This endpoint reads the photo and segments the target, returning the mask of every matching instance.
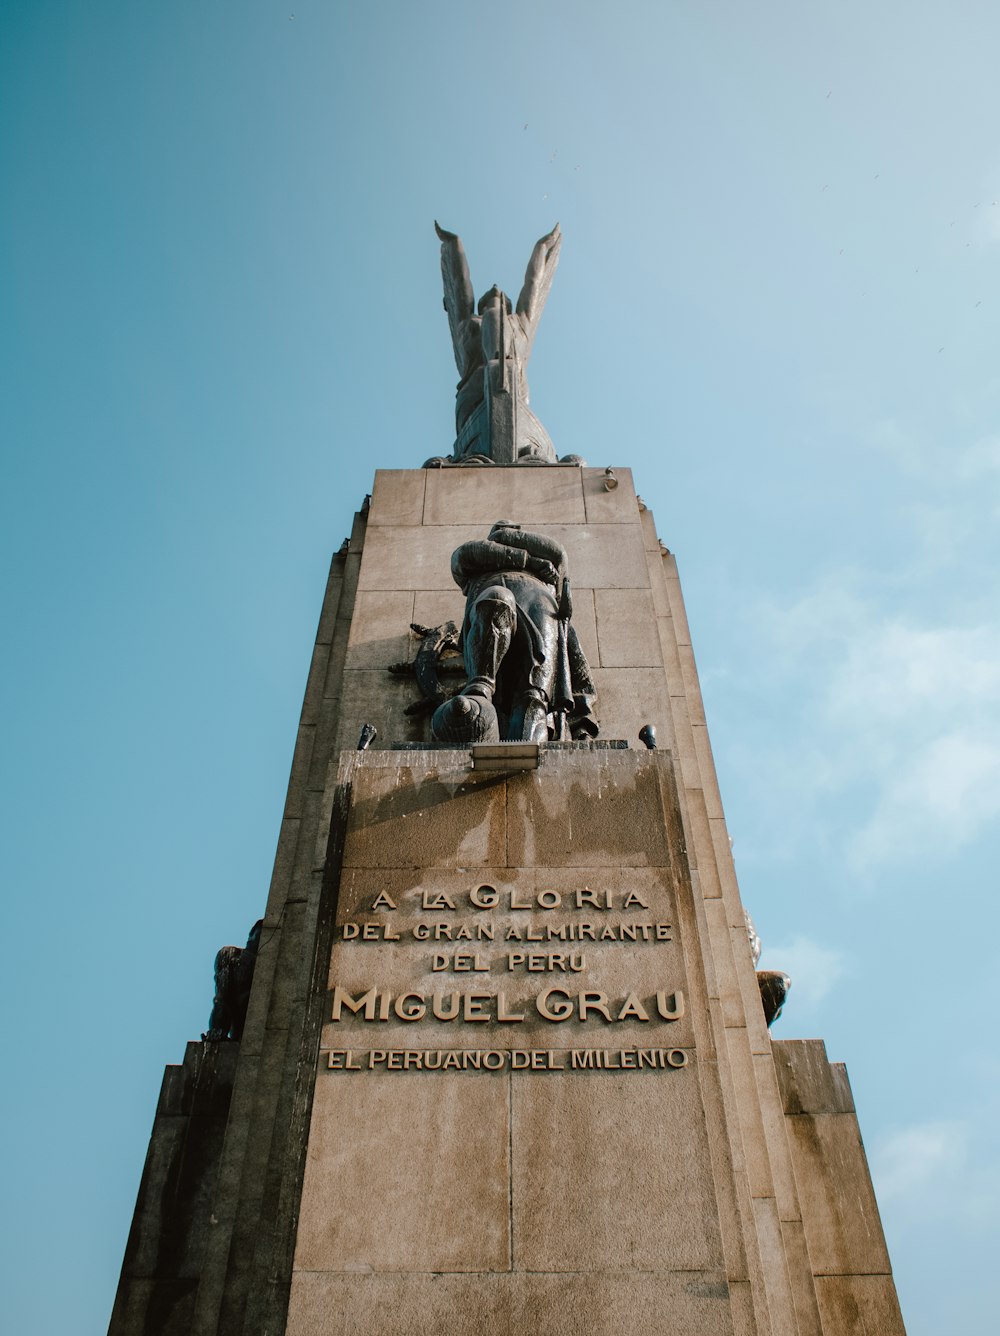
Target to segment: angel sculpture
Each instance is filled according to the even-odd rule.
[[[534,245],[523,286],[514,311],[509,298],[495,285],[476,304],[467,259],[459,236],[434,224],[440,240],[444,298],[460,380],[456,392],[456,442],[447,462],[556,463],[558,458],[546,431],[530,409],[526,372],[536,331],[556,270],[562,238],[558,225]],[[580,463],[576,456],[567,456],[563,462]]]

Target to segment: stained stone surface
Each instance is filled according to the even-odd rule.
[[[328,1332],[423,1330],[412,1313],[403,1323],[389,1295],[431,1273],[506,1274],[512,1283],[495,1290],[495,1303],[561,1314],[534,1330],[555,1331],[599,1275],[614,1291],[619,1275],[683,1296],[677,1311],[707,1333],[732,1331],[710,1135],[719,1136],[718,1107],[703,1097],[697,1035],[709,1027],[707,993],[699,984],[698,944],[685,940],[681,922],[692,919],[692,895],[670,753],[565,748],[546,752],[538,771],[508,776],[475,775],[464,752],[368,753],[351,763],[351,792],[327,995],[359,1001],[370,988],[421,1009],[434,994],[477,997],[483,1020],[404,1019],[393,1007],[384,1021],[343,1007],[323,1027],[295,1256],[289,1333],[313,1331],[316,1292],[338,1295]],[[365,1069],[373,1052],[418,1057],[464,1050],[502,1054],[503,1071]],[[571,1000],[587,990],[609,1009],[552,1022],[532,1002],[548,988]],[[620,1332],[621,1301],[600,1301],[586,1319],[588,1333]],[[672,1052],[679,1067],[637,1067],[639,1053]],[[585,925],[598,940],[530,940]],[[427,936],[442,926],[452,934],[463,924],[475,935],[471,943]],[[649,940],[617,939],[623,925],[646,924]],[[655,1011],[658,991],[682,1014],[667,1020]],[[382,1279],[362,1287],[333,1281],[358,1272]],[[632,1318],[626,1331],[663,1330],[656,1326]],[[638,1013],[616,1019],[631,995]],[[547,967],[554,953],[577,968]],[[511,1071],[519,1059],[539,1066]],[[480,909],[471,896],[497,902]]]
[[[259,1336],[450,1334],[572,1336],[895,1336],[903,1330],[846,1074],[817,1041],[772,1040],[763,1017],[675,561],[636,498],[629,469],[615,467],[618,488],[606,490],[603,466],[382,471],[330,573],[305,695],[244,1036],[226,1072],[213,1075],[202,1045],[190,1046],[186,1067],[199,1088],[224,1092],[229,1124],[211,1099],[180,1106],[177,1068],[164,1087],[112,1326],[113,1335]],[[414,680],[387,672],[417,649],[408,625],[460,621],[464,601],[449,573],[451,551],[502,518],[556,538],[568,551],[576,624],[598,688],[599,746],[542,746],[539,769],[514,775],[471,771],[468,752],[429,746],[428,720],[405,713],[418,694]],[[369,752],[354,751],[365,722],[379,731]],[[657,728],[657,752],[638,744],[644,724]],[[478,1052],[478,1070],[442,1065]],[[795,1022],[793,993],[778,1033]],[[369,1070],[360,1055],[383,1054]]]

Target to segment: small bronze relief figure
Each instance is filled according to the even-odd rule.
[[[757,982],[766,1023],[769,1028],[780,1015],[785,1001],[791,988],[791,979],[785,972],[773,970],[756,970]],[[762,948],[762,943],[748,911],[744,908],[744,914],[752,958],[755,969],[760,959]]]
[[[460,675],[465,672],[459,652],[459,632],[454,622],[448,621],[437,627],[429,627],[414,623],[410,624],[410,630],[421,639],[414,662],[404,662],[390,665],[388,671],[394,675],[415,677],[421,692],[421,698],[406,708],[405,713],[411,716],[431,713],[452,694],[440,680],[442,675]]]
[[[217,953],[214,966],[215,982],[215,993],[208,1032],[202,1034],[202,1039],[207,1041],[240,1040],[244,1029],[263,921],[259,919],[251,928],[245,948],[224,945]]]
[[[460,745],[477,741],[532,741],[584,739],[598,735],[598,725],[594,713],[596,692],[587,661],[572,623],[572,603],[565,550],[553,539],[527,531],[507,520],[494,523],[487,538],[462,544],[452,555],[452,575],[467,599],[460,640],[467,680],[458,695],[438,706],[431,723],[434,740]]]

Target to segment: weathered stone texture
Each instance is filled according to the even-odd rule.
[[[827,1061],[823,1041],[775,1041],[773,1050],[801,1211],[803,1233],[824,1333],[856,1332],[882,1336],[901,1336],[904,1331],[872,1185],[845,1068]]]
[[[184,1069],[168,1069],[111,1332],[216,1336],[448,1333],[616,1336],[894,1336],[903,1331],[846,1076],[817,1043],[772,1042],[763,1019],[675,563],[623,468],[608,491],[603,468],[514,467],[382,471],[331,572],[307,686],[244,1040],[222,1073],[191,1045]],[[468,753],[428,748],[428,717],[406,712],[420,694],[412,677],[389,675],[389,665],[412,659],[418,643],[408,626],[461,622],[465,600],[450,576],[451,552],[504,518],[555,538],[568,552],[575,624],[594,674],[602,739],[628,739],[630,750],[544,749],[539,770],[515,775],[471,771]],[[500,941],[480,975],[491,995],[502,985],[524,1020],[475,1025],[391,1016],[375,1025],[352,1013],[333,1022],[328,987],[435,990],[478,981],[435,960],[435,942],[413,943],[412,927],[431,918],[418,900],[427,885],[459,899],[480,883],[509,896],[572,895],[581,888],[639,893],[652,921],[672,924],[669,941],[587,947],[586,986],[620,998],[626,976],[640,997],[682,988],[687,1008],[677,1021],[547,1021],[529,1006],[542,982],[573,985],[571,974],[544,976],[510,966]],[[343,1047],[468,1048],[472,1028],[485,1049],[595,1054],[664,1043],[689,1059],[678,1071],[345,1072],[324,1068],[330,1052]],[[392,897],[399,940],[346,943],[336,925],[385,922],[371,907],[380,892]],[[552,920],[538,904],[502,916],[538,937]],[[655,724],[660,751],[638,750],[639,728]],[[371,751],[354,751],[364,722],[379,730]]]
[[[167,1336],[180,1336],[190,1330],[195,1298],[205,1259],[205,1248],[239,1050],[235,1042],[189,1043],[183,1065],[166,1068],[108,1336],[128,1336],[135,1332],[157,1332]]]

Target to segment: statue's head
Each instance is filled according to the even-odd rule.
[[[483,295],[478,304],[477,311],[481,315],[490,307],[502,303],[508,315],[512,313],[512,307],[510,299],[496,284],[490,290]]]
[[[489,534],[490,539],[499,535],[505,530],[520,530],[522,526],[512,521],[505,520],[501,520],[494,523],[491,528]]]

